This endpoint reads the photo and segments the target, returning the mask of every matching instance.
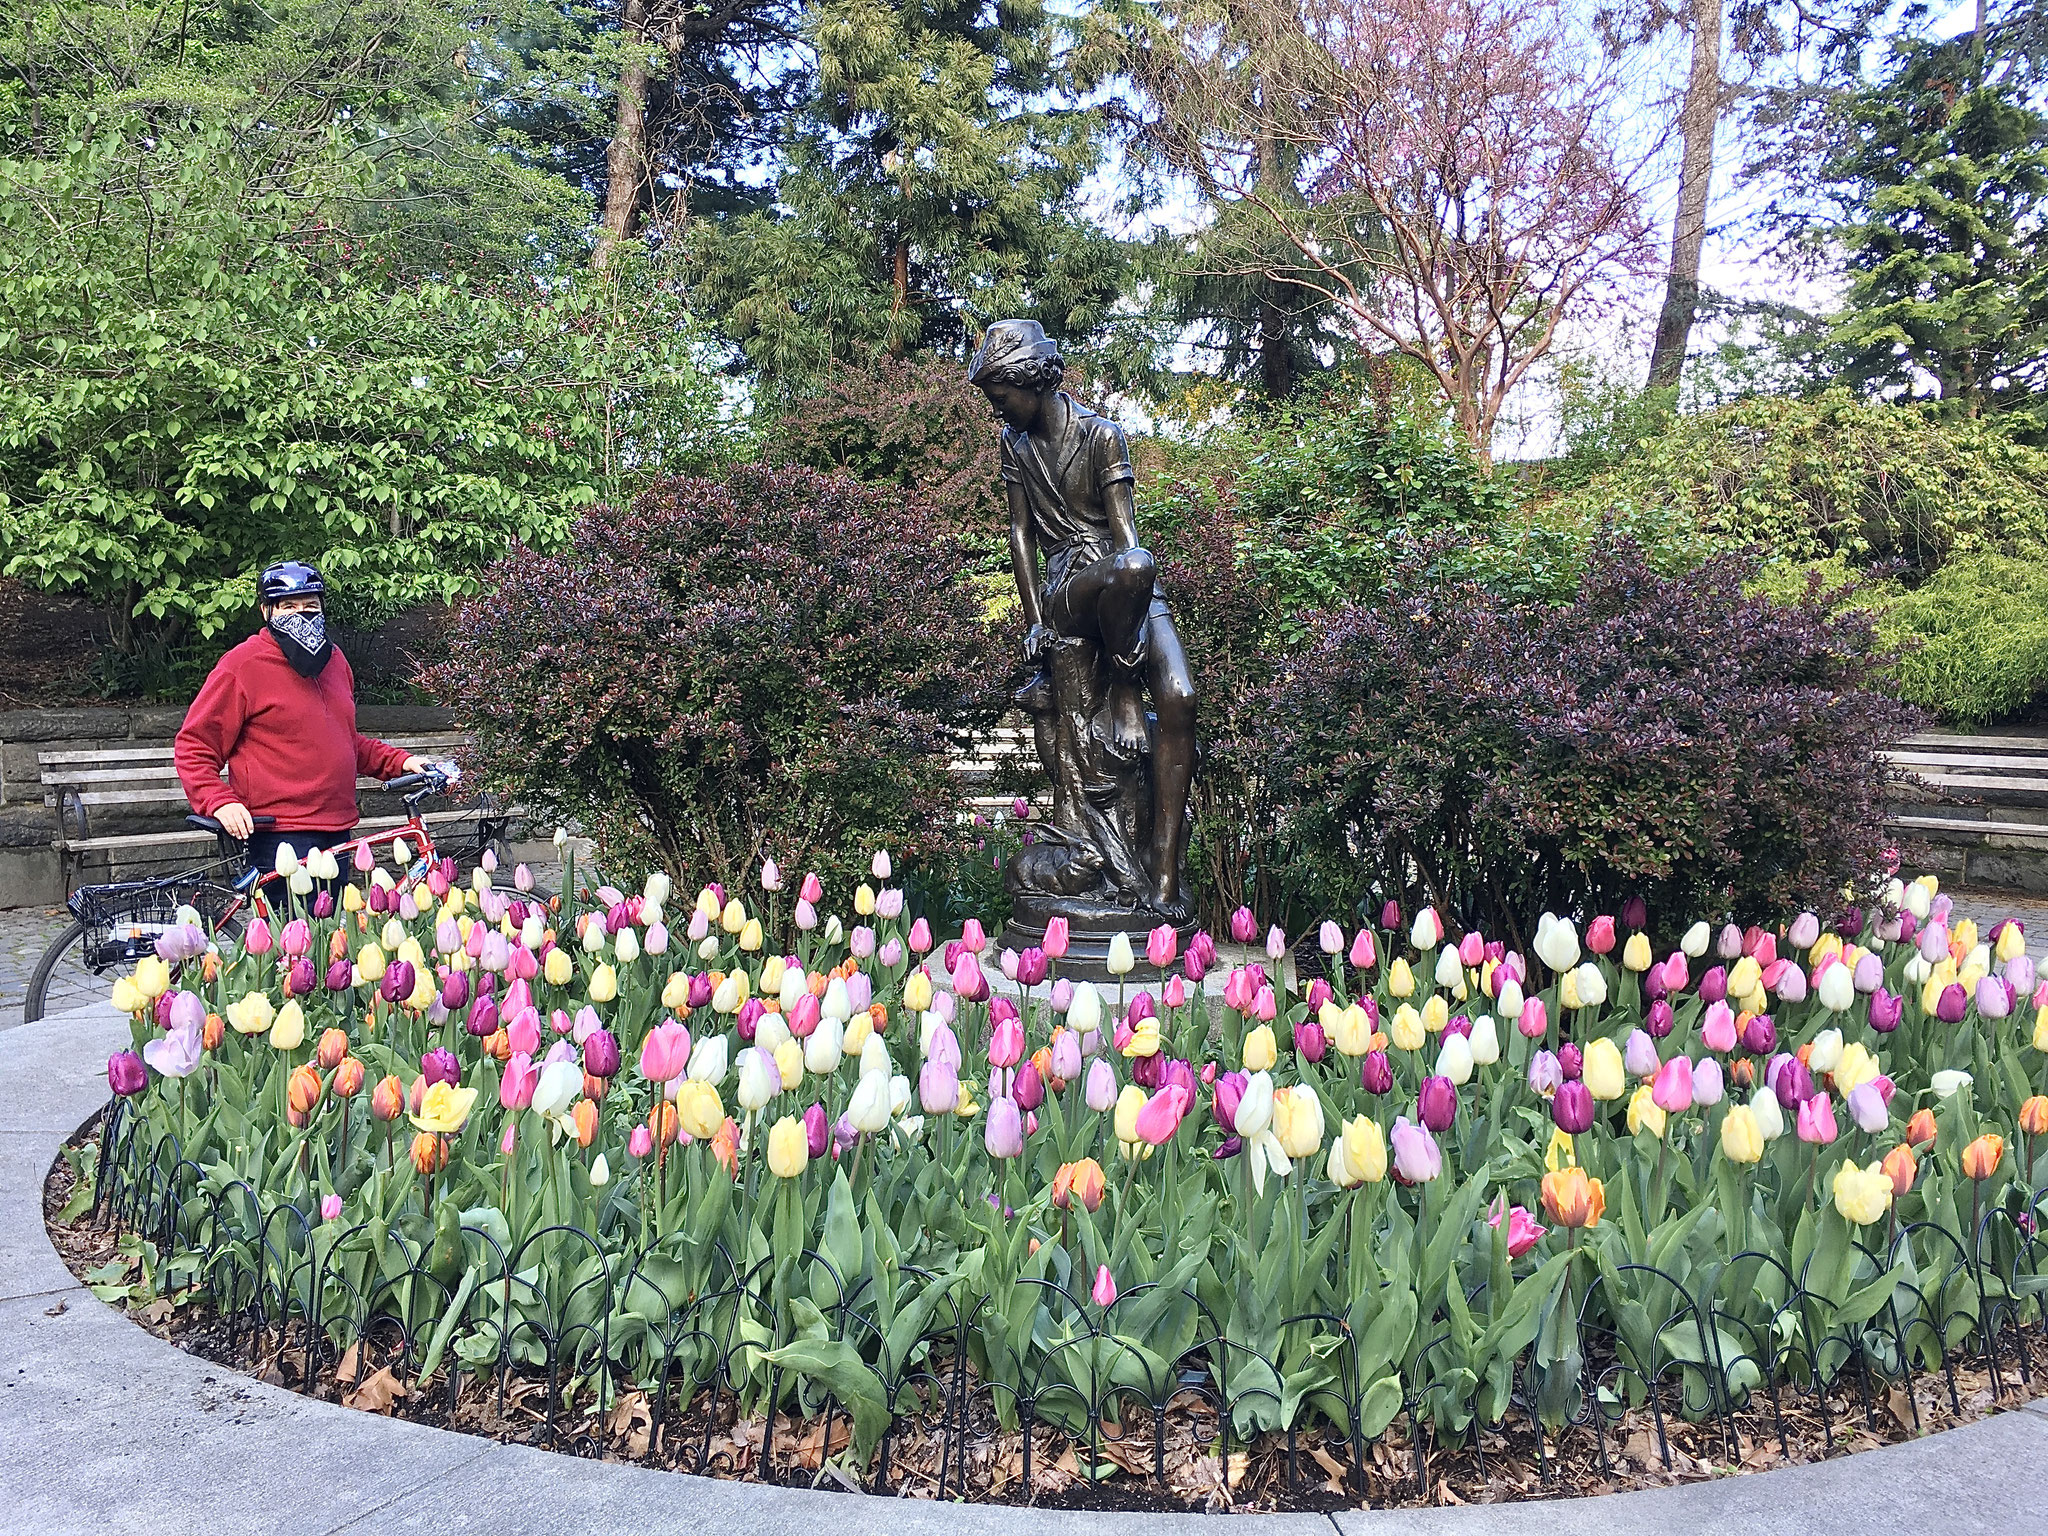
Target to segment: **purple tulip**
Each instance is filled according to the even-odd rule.
[[[111,1091],[117,1096],[130,1097],[139,1094],[147,1087],[147,1072],[141,1057],[131,1050],[124,1050],[110,1055],[107,1064],[107,1078]]]
[[[435,1047],[424,1054],[421,1060],[421,1071],[430,1086],[435,1083],[457,1084],[460,1080],[461,1074],[460,1062],[453,1052],[444,1047]]]
[[[1430,1131],[1440,1133],[1448,1130],[1455,1121],[1458,1105],[1457,1088],[1450,1078],[1443,1076],[1429,1076],[1421,1083],[1418,1095],[1418,1117]]]
[[[470,1005],[465,1022],[465,1030],[470,1036],[480,1039],[487,1038],[495,1032],[499,1024],[499,1013],[496,1002],[486,995],[477,999]]]
[[[1946,1023],[1959,1023],[1966,1014],[1969,1004],[1969,994],[1960,982],[1946,985],[1939,997],[1936,1010],[1937,1018]]]
[[[708,972],[691,975],[687,988],[686,997],[686,1009],[695,1010],[708,1006],[712,999],[715,989]]]
[[[1410,1184],[1429,1182],[1442,1173],[1442,1153],[1434,1138],[1426,1128],[1412,1124],[1404,1117],[1398,1117],[1389,1137],[1395,1170],[1399,1178]]]
[[[1380,929],[1390,932],[1401,927],[1401,909],[1397,901],[1389,900],[1383,906],[1380,916]]]
[[[1240,1070],[1219,1074],[1212,1088],[1210,1107],[1212,1116],[1218,1126],[1229,1136],[1235,1136],[1235,1117],[1249,1080],[1248,1075]]]
[[[1768,1056],[1777,1049],[1778,1037],[1774,1023],[1768,1014],[1753,1016],[1743,1030],[1741,1040],[1744,1049],[1754,1056]]]
[[[1447,1021],[1443,1033],[1444,1037],[1457,1036],[1469,1039],[1473,1030],[1470,1018],[1462,1014],[1453,1017]]]
[[[583,1041],[583,1070],[590,1076],[601,1079],[609,1079],[619,1072],[621,1064],[621,1052],[616,1038],[606,1029],[598,1028]]]
[[[1789,1112],[1796,1111],[1799,1106],[1814,1096],[1816,1089],[1808,1068],[1794,1056],[1779,1057],[1780,1064],[1772,1082],[1773,1090],[1782,1108]]]
[[[1623,923],[1632,930],[1640,930],[1646,927],[1648,918],[1646,901],[1639,894],[1628,898],[1622,905],[1621,914]]]
[[[758,1031],[759,1022],[766,1012],[765,1004],[758,997],[750,997],[743,1003],[735,1016],[735,1031],[743,1042],[752,1043]]]
[[[1890,1033],[1898,1028],[1903,1016],[1904,994],[1889,994],[1881,985],[1872,993],[1869,1006],[1869,1022],[1872,1029],[1882,1034]]]
[[[304,996],[310,994],[321,979],[311,956],[301,955],[292,961],[286,976],[285,989],[289,996]]]
[[[1148,1056],[1136,1058],[1131,1065],[1131,1080],[1151,1093],[1164,1085],[1166,1074],[1166,1059],[1162,1051]]]
[[[1017,1070],[1010,1095],[1020,1109],[1033,1112],[1043,1103],[1045,1095],[1044,1081],[1035,1061],[1027,1058]]]
[[[385,972],[381,988],[382,996],[388,1001],[398,1002],[410,997],[416,985],[416,973],[412,962],[400,959],[392,961]]]
[[[444,980],[440,992],[440,999],[444,1008],[451,1012],[463,1008],[468,1000],[470,992],[469,978],[466,973],[452,970]]]
[[[1557,1089],[1551,1104],[1554,1123],[1562,1131],[1570,1135],[1578,1135],[1590,1128],[1594,1120],[1596,1105],[1589,1090],[1582,1080],[1567,1080]]]
[[[985,1146],[990,1156],[1000,1160],[1021,1156],[1024,1146],[1024,1130],[1019,1105],[1008,1097],[997,1097],[989,1100],[985,1132]]]
[[[1670,990],[1664,966],[1660,964],[1652,964],[1644,974],[1642,984],[1645,997],[1653,1004],[1663,1004],[1667,998]]]
[[[1702,974],[1698,989],[1698,994],[1702,1001],[1709,1004],[1725,1000],[1727,993],[1727,969],[1722,966],[1713,966]]]
[[[1528,1082],[1532,1091],[1547,1098],[1554,1094],[1564,1082],[1563,1072],[1556,1054],[1546,1049],[1540,1049],[1531,1058],[1528,1070]]]
[[[1311,1018],[1295,1026],[1294,1039],[1296,1052],[1305,1060],[1313,1064],[1322,1062],[1327,1051],[1327,1035],[1320,1023]]]
[[[1860,937],[1866,923],[1866,914],[1862,907],[1852,907],[1837,920],[1836,930],[1847,941],[1853,941]]]
[[[1660,999],[1652,1004],[1646,1013],[1644,1030],[1654,1039],[1663,1039],[1670,1035],[1674,1026],[1673,1010],[1668,1002]]]
[[[1573,1042],[1564,1042],[1559,1048],[1557,1055],[1561,1071],[1566,1081],[1576,1081],[1581,1078],[1583,1070],[1583,1050]]]
[[[1318,977],[1310,985],[1306,999],[1307,1010],[1311,1020],[1318,1015],[1324,1003],[1331,1001],[1334,995],[1332,988],[1326,979]]]
[[[1226,1160],[1240,1154],[1242,1150],[1242,1139],[1234,1134],[1227,1137],[1217,1146],[1212,1155],[1213,1159],[1219,1161]]]
[[[1381,1050],[1374,1050],[1365,1054],[1361,1061],[1360,1078],[1362,1087],[1368,1092],[1381,1097],[1393,1090],[1394,1080],[1390,1060],[1386,1052]]]
[[[1018,954],[1016,982],[1028,988],[1042,983],[1048,973],[1049,965],[1048,959],[1043,949],[1035,946],[1024,949]]]
[[[815,1102],[803,1112],[802,1121],[805,1132],[808,1156],[813,1159],[822,1157],[828,1149],[830,1138],[830,1129],[826,1110],[822,1102]]]

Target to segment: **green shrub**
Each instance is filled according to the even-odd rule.
[[[2048,571],[2033,561],[1981,554],[1952,562],[1921,587],[1880,602],[1880,634],[1902,650],[1896,669],[1901,695],[1955,724],[1980,725],[2022,713],[2048,695]]]
[[[1643,439],[1632,456],[1559,498],[1553,515],[1566,518],[1680,516],[1710,542],[1755,548],[1771,556],[1804,562],[1839,554],[1858,567],[1896,560],[1913,572],[1930,573],[1948,559],[1980,553],[2048,555],[2048,453],[2015,443],[1991,426],[1976,421],[1941,421],[1927,408],[1870,401],[1835,389],[1811,398],[1756,397],[1701,415],[1680,416],[1666,432]]]

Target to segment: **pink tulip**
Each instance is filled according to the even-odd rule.
[[[1508,1254],[1511,1259],[1518,1259],[1530,1250],[1547,1233],[1547,1228],[1535,1221],[1533,1214],[1517,1204],[1507,1211]],[[1489,1214],[1489,1224],[1497,1229],[1501,1224],[1501,1213],[1497,1205]]]
[[[807,1038],[815,1031],[821,1020],[821,1003],[819,998],[805,991],[797,1000],[788,1017],[788,1027],[792,1035],[799,1039]]]
[[[646,1123],[636,1125],[629,1137],[628,1148],[629,1154],[637,1159],[644,1159],[651,1155],[653,1150],[653,1138],[651,1129]]]
[[[357,843],[352,860],[353,868],[359,872],[369,872],[375,867],[375,857],[367,842]]]
[[[1013,1099],[998,1096],[989,1101],[985,1130],[985,1146],[990,1156],[1000,1160],[1020,1156],[1024,1146],[1024,1132],[1019,1105]]]
[[[692,1044],[688,1030],[679,1023],[669,1020],[651,1030],[643,1043],[640,1058],[640,1069],[643,1076],[653,1082],[666,1083],[682,1075],[687,1068]]]
[[[1694,1094],[1693,1072],[1689,1059],[1683,1056],[1676,1056],[1658,1069],[1652,1084],[1652,1098],[1654,1103],[1668,1114],[1682,1114],[1692,1106]]]
[[[1111,1307],[1117,1299],[1118,1291],[1109,1267],[1104,1264],[1099,1266],[1092,1290],[1092,1297],[1096,1304],[1105,1309]]]
[[[988,1053],[989,1064],[1000,1069],[1007,1069],[1015,1066],[1024,1057],[1025,1037],[1021,1023],[1013,1016],[997,1024],[992,1032]]]
[[[1164,1145],[1177,1131],[1189,1102],[1189,1093],[1180,1085],[1174,1082],[1162,1088],[1149,1099],[1136,1117],[1136,1128],[1141,1139],[1155,1146]]]
[[[501,1107],[509,1111],[525,1110],[530,1104],[540,1075],[540,1069],[525,1052],[515,1052],[508,1060],[501,1075],[499,1089]]]
[[[1371,930],[1360,927],[1352,942],[1348,957],[1350,964],[1360,970],[1369,969],[1376,964],[1376,944]]]
[[[1485,956],[1485,946],[1481,935],[1475,930],[1465,934],[1458,947],[1459,958],[1462,964],[1473,967],[1480,965]]]
[[[800,886],[799,899],[815,906],[823,898],[823,886],[820,878],[814,871],[806,874]]]
[[[1542,1038],[1547,1032],[1547,1014],[1544,1002],[1538,997],[1530,997],[1525,999],[1517,1024],[1518,1031],[1525,1037],[1533,1039]]]
[[[1709,1050],[1724,1054],[1734,1050],[1738,1038],[1735,1014],[1725,1001],[1716,1001],[1708,1006],[1702,1020],[1701,1033],[1702,1042]]]
[[[260,956],[269,952],[273,946],[273,936],[266,920],[259,917],[249,925],[245,935],[243,947],[247,953]]]
[[[282,929],[280,947],[285,955],[295,958],[307,954],[310,947],[310,931],[308,923],[303,919],[294,919]]]
[[[1186,1005],[1186,988],[1181,976],[1175,975],[1168,979],[1163,989],[1163,1000],[1166,1007],[1176,1009]]]
[[[951,976],[953,992],[963,1001],[972,1002],[980,1001],[988,995],[988,983],[980,968],[976,955],[971,950],[963,952]]]
[[[1163,924],[1150,931],[1146,949],[1147,960],[1151,965],[1162,969],[1172,964],[1178,955],[1178,936],[1171,924]]]
[[[1604,956],[1612,950],[1616,942],[1616,927],[1614,917],[1607,915],[1598,915],[1589,924],[1586,933],[1586,948],[1595,954]]]
[[[531,1054],[539,1049],[540,1041],[539,1017],[537,1011],[529,1007],[522,1010],[504,1023],[508,1044],[512,1050]]]
[[[1248,906],[1241,906],[1231,915],[1230,928],[1233,940],[1240,945],[1251,943],[1257,932],[1257,920]]]
[[[1837,1139],[1838,1130],[1830,1096],[1817,1092],[1800,1105],[1797,1117],[1797,1134],[1801,1141],[1817,1145],[1830,1145]]]
[[[978,918],[970,918],[963,924],[961,943],[966,950],[977,956],[986,948],[988,941],[982,925]]]

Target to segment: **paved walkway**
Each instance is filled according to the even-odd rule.
[[[476,1532],[497,1536],[718,1531],[724,1536],[778,1536],[809,1525],[847,1536],[1212,1536],[1221,1529],[1253,1536],[1574,1536],[1581,1531],[1685,1531],[1695,1536],[2001,1536],[2039,1526],[2038,1482],[2048,1463],[2048,1401],[1926,1439],[1801,1467],[1607,1498],[1401,1512],[1229,1517],[1075,1513],[898,1500],[774,1488],[576,1459],[440,1431],[325,1404],[211,1364],[155,1339],[77,1284],[49,1245],[41,1223],[40,1185],[59,1145],[104,1099],[103,1059],[127,1038],[126,1022],[100,1005],[0,1033],[0,1448],[0,1503],[11,1529],[55,1536],[141,1529],[157,1536],[295,1533]]]

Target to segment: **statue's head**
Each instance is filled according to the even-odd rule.
[[[1063,361],[1056,344],[1046,337],[1041,325],[1036,321],[1012,319],[997,322],[989,328],[968,366],[969,382],[982,390],[999,416],[1014,429],[1024,430],[1037,420],[1045,398],[1058,388],[1063,378]]]

